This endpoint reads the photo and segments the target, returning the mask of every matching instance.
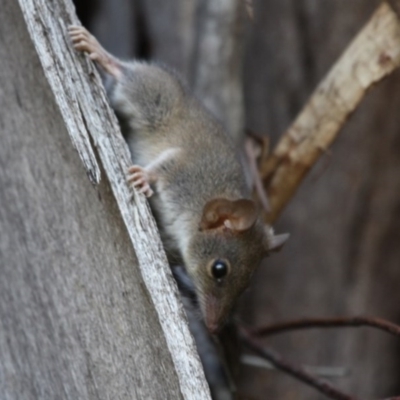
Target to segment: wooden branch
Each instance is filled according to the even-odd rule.
[[[366,317],[340,317],[338,318],[305,318],[273,324],[253,329],[251,334],[258,336],[267,336],[289,331],[297,330],[301,329],[322,328],[353,327],[372,327],[400,337],[400,326],[380,318]]]
[[[385,1],[378,8],[369,21],[346,50],[322,82],[317,88],[300,114],[289,129],[282,137],[272,154],[260,168],[263,181],[268,193],[272,212],[265,215],[265,220],[271,224],[275,221],[294,194],[309,170],[326,151],[338,135],[340,129],[367,93],[368,89],[398,68],[400,64],[400,28],[399,19],[396,13]]]
[[[267,361],[277,369],[314,388],[328,397],[335,400],[357,400],[357,397],[347,394],[332,386],[329,382],[322,380],[316,376],[308,372],[303,366],[297,365],[285,359],[275,351],[269,348],[267,348],[255,337],[253,333],[241,327],[239,330],[240,336],[245,346],[252,350],[262,358]],[[389,322],[377,319],[368,319],[368,325],[377,327],[395,334],[398,336],[400,327]],[[400,400],[400,397],[392,397],[384,400]],[[348,325],[340,324],[335,326],[350,326]],[[279,332],[271,330],[271,333],[277,333]],[[332,326],[330,325],[319,325],[322,326]],[[254,329],[255,334],[259,333]],[[385,328],[390,325],[390,329]],[[264,334],[267,330],[266,330],[260,334]]]
[[[309,373],[305,368],[287,361],[281,355],[265,346],[249,332],[242,328],[240,328],[240,336],[245,345],[263,358],[268,361],[278,369],[307,384],[313,387],[330,398],[338,400],[357,400],[357,398],[347,394],[335,388],[329,383]]]
[[[126,182],[126,171],[130,161],[128,149],[122,137],[114,114],[109,108],[101,81],[89,58],[74,52],[67,36],[67,25],[78,23],[71,1],[18,0],[30,36],[42,66],[30,64],[31,60],[22,54],[16,64],[25,68],[25,76],[30,77],[33,71],[45,76],[43,86],[38,85],[36,90],[41,93],[44,86],[50,93],[49,99],[57,104],[66,129],[54,129],[53,136],[62,135],[67,131],[92,182],[96,185],[100,182],[100,163],[103,171],[102,187],[105,192],[110,187],[119,211],[115,217],[107,220],[111,225],[122,219],[124,226],[118,231],[123,235],[128,234],[129,239],[123,243],[114,242],[114,236],[106,238],[120,257],[113,260],[117,273],[121,263],[131,265],[131,273],[136,279],[133,306],[123,308],[123,312],[112,326],[97,326],[97,317],[85,326],[85,333],[96,329],[96,343],[100,349],[95,369],[87,371],[79,369],[73,370],[78,383],[73,380],[68,382],[75,388],[88,374],[94,382],[95,390],[107,390],[111,395],[91,395],[97,398],[115,398],[130,397],[125,391],[131,392],[132,398],[163,398],[210,399],[210,394],[180,300],[178,291],[170,271],[154,221],[144,197],[131,191]],[[74,301],[75,297],[91,304],[90,310],[101,306],[95,300],[101,293],[102,287],[114,282],[123,287],[120,275],[109,268],[101,282],[96,280],[96,269],[87,269],[86,264],[78,266],[93,279],[94,297],[88,299],[85,289],[74,285],[68,295]],[[71,323],[80,317],[70,308],[65,308],[62,321],[56,315],[45,329],[57,330],[60,322],[71,335]],[[107,336],[108,329],[131,340],[132,346],[128,343],[124,349],[118,347],[109,353],[105,352],[103,340],[113,342],[114,336]],[[83,353],[65,360],[66,371],[78,359],[85,358],[88,365],[92,355],[81,342]],[[118,247],[123,245],[134,248],[137,260],[132,256],[127,260]],[[99,213],[90,217],[96,219],[111,215],[109,210],[112,204],[106,202]],[[100,324],[112,314],[112,307],[104,307],[99,316]],[[107,302],[123,302],[124,292],[117,290]],[[3,21],[9,21],[10,27],[4,29],[2,38],[15,35],[11,20],[4,17]],[[59,271],[58,286],[70,272],[70,265],[66,261],[65,270]],[[97,373],[105,365],[110,366],[105,379],[99,380]],[[125,314],[134,314],[136,324],[125,326]],[[147,315],[135,307],[135,301],[145,304],[149,311]],[[162,381],[168,383],[156,394],[158,376],[164,377]],[[5,9],[18,9],[18,5],[12,0],[6,0]],[[43,350],[54,347],[61,352],[69,350],[57,347],[50,339]],[[75,398],[87,398],[83,391],[88,390],[84,383],[80,389]],[[26,109],[19,113],[34,120],[35,116],[29,114],[30,104],[26,104]],[[68,162],[61,159],[53,168],[63,171],[63,164]],[[51,362],[43,366],[47,375],[52,376]],[[29,266],[31,273],[42,267],[32,262]],[[123,363],[114,362],[114,353],[122,355]],[[147,318],[153,323],[147,331],[143,329]],[[93,245],[93,257],[103,250]],[[82,192],[81,204],[86,204],[86,192]],[[48,298],[57,305],[57,293]],[[47,211],[40,209],[37,213],[44,217]],[[43,289],[35,292],[37,297],[43,296]],[[158,372],[152,375],[145,365]],[[45,235],[45,229],[37,232],[37,236]],[[18,313],[14,313],[14,324],[19,317]],[[44,123],[43,130],[47,132],[50,128]],[[67,212],[64,219],[73,218]],[[52,246],[64,245],[55,241]],[[116,391],[116,387],[123,389],[123,393]],[[36,191],[40,193],[40,180]],[[55,269],[62,258],[56,260]],[[73,220],[79,227],[82,222]],[[51,388],[50,377],[46,382]],[[103,260],[99,259],[101,271]],[[68,198],[62,200],[69,205]],[[96,235],[107,234],[96,231]],[[63,390],[69,386],[64,382]],[[55,119],[59,114],[53,112]],[[99,351],[91,346],[93,352]],[[39,281],[39,287],[45,284]],[[36,329],[34,320],[32,329]],[[100,209],[97,202],[95,209]],[[35,368],[34,361],[30,368]],[[133,345],[140,343],[141,347]]]

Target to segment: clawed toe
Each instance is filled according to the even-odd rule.
[[[139,192],[144,194],[147,198],[151,197],[153,195],[153,191],[148,184],[146,184],[142,186],[140,190],[139,188]]]
[[[143,168],[137,165],[133,165],[128,168],[128,173],[133,174],[131,173],[138,172],[143,172]]]
[[[93,60],[98,58],[98,55],[96,51],[96,46],[91,35],[84,27],[78,26],[69,26],[68,30],[71,40],[75,49],[79,51],[83,51],[88,52],[90,56]]]
[[[145,180],[141,174],[135,173],[133,174],[128,174],[127,179],[128,183],[136,185],[141,184],[145,182]]]
[[[148,179],[147,172],[141,167],[136,165],[132,165],[134,166],[129,167],[127,177],[127,182],[135,187],[139,192],[144,194],[147,197],[151,197],[153,193],[152,189],[150,187]]]

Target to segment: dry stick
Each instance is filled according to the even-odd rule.
[[[322,393],[331,398],[337,400],[357,400],[357,398],[339,391],[327,382],[316,377],[306,371],[303,367],[295,365],[282,358],[279,354],[265,347],[247,331],[240,327],[240,336],[246,346],[262,357],[267,360],[278,369],[283,371],[295,378],[315,388]]]
[[[358,316],[360,317],[324,318],[305,318],[297,320],[283,322],[253,329],[251,333],[258,336],[264,336],[271,335],[288,331],[301,329],[320,328],[351,327],[357,327],[366,326],[373,327],[391,334],[398,336],[400,336],[400,326],[380,318],[364,317]]]
[[[272,212],[265,215],[265,220],[271,224],[275,221],[285,206],[293,196],[305,175],[336,138],[340,129],[365,95],[368,89],[400,66],[400,22],[396,13],[390,5],[384,2],[377,9],[369,21],[349,46],[325,78],[317,88],[300,114],[289,129],[283,136],[272,154],[260,167],[261,175],[269,197]]]

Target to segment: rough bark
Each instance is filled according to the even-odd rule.
[[[66,35],[66,25],[77,22],[70,2],[22,1],[3,1],[0,25],[1,94],[0,199],[1,204],[0,279],[0,391],[5,399],[66,398],[208,399],[209,392],[155,225],[144,198],[130,192],[125,181],[125,171],[129,163],[129,155],[114,116],[108,105],[97,73],[86,57],[74,55]]]
[[[400,191],[398,176],[400,165],[399,135],[400,75],[396,73],[368,95],[366,100],[357,111],[330,153],[324,156],[302,186],[278,223],[277,230],[291,232],[291,239],[280,255],[269,258],[267,267],[259,270],[244,304],[242,317],[252,324],[256,325],[305,316],[330,316],[362,314],[377,315],[399,322],[399,275]],[[274,144],[293,121],[316,86],[371,15],[380,2],[356,0],[350,2],[303,0],[264,1],[256,0],[254,12],[255,22],[251,25],[246,49],[245,94],[247,127],[256,132],[269,134]],[[332,382],[362,398],[378,398],[398,394],[399,350],[398,341],[377,332],[366,331],[346,332],[309,332],[288,334],[273,340],[278,350],[284,349],[284,354],[308,365],[341,366],[352,369],[349,375]],[[197,59],[196,39],[198,26],[206,26],[195,11],[200,2],[160,1],[139,1],[146,24],[138,34],[140,46],[145,42],[146,51],[139,54],[160,59],[190,76],[191,68],[203,60]],[[242,376],[240,391],[255,398],[304,399],[323,398],[312,390],[277,372],[246,368]]]

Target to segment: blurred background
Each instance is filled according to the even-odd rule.
[[[294,119],[316,86],[371,15],[380,2],[372,0],[254,0],[253,19],[249,17],[250,4],[243,0],[75,0],[78,13],[83,23],[111,53],[123,58],[141,58],[161,61],[175,68],[186,78],[195,93],[224,123],[240,146],[245,128],[270,137],[273,145]],[[400,324],[400,73],[396,72],[373,89],[346,125],[334,146],[313,169],[276,225],[276,232],[291,232],[291,239],[281,252],[270,257],[255,275],[252,285],[239,305],[239,318],[252,327],[294,318],[362,315],[379,316]],[[343,328],[331,330],[314,330],[282,334],[266,342],[292,361],[314,367],[339,367],[349,372],[344,377],[329,378],[334,385],[360,398],[379,399],[400,394],[400,341],[386,334],[366,328]],[[242,365],[237,384],[242,399],[325,399],[323,395],[278,371]]]

